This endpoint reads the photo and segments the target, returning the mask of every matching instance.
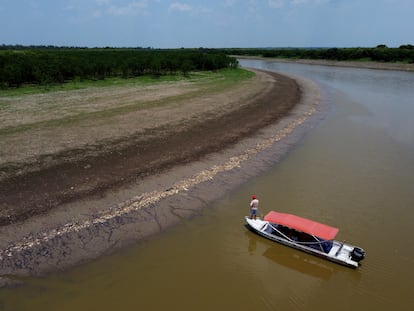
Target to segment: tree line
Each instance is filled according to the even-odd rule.
[[[192,71],[214,70],[237,67],[237,60],[222,51],[205,49],[179,49],[159,50],[138,48],[134,49],[126,48],[58,48],[51,47],[37,48],[12,47],[3,45],[0,49],[0,87],[4,88],[21,86],[25,84],[40,84],[63,83],[74,79],[85,80],[103,79],[111,77],[120,77],[127,78],[148,75],[156,76],[181,73],[185,75]]]
[[[259,48],[245,49],[241,48],[223,49],[224,52],[230,55],[260,56],[264,57],[275,58],[302,59],[316,59],[344,61],[348,60],[353,61],[360,60],[364,60],[382,62],[397,62],[414,63],[414,45],[402,45],[397,48],[389,48],[385,45],[379,45],[374,48],[363,48],[359,47],[353,48]]]

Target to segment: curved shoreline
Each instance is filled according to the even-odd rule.
[[[209,203],[220,198],[229,190],[234,188],[269,168],[280,160],[298,140],[299,141],[318,117],[319,89],[312,81],[294,77],[300,88],[302,96],[300,100],[289,114],[274,124],[260,130],[253,136],[244,139],[231,147],[207,156],[197,161],[175,167],[166,172],[146,178],[145,185],[128,187],[115,195],[116,199],[129,198],[125,201],[113,200],[109,208],[89,215],[82,215],[78,209],[73,209],[74,202],[67,205],[64,212],[73,214],[75,220],[47,230],[32,231],[33,227],[22,225],[17,228],[2,228],[3,233],[13,235],[13,229],[31,233],[18,240],[0,249],[0,275],[38,275],[52,271],[65,269],[100,256],[130,244],[134,244],[150,236],[164,231],[168,228],[179,223],[184,219],[198,215],[200,210]],[[102,198],[91,198],[80,203],[90,207],[102,203]],[[41,216],[30,221],[39,224],[45,221]]]
[[[68,91],[69,103],[78,104],[104,113],[98,118],[94,113],[86,118],[68,126],[64,123],[52,127],[4,136],[0,143],[1,154],[0,175],[5,174],[0,182],[0,227],[18,223],[58,208],[65,204],[96,195],[102,195],[161,172],[172,167],[197,160],[210,153],[220,151],[244,137],[254,134],[258,129],[275,122],[291,110],[299,99],[300,93],[297,84],[292,80],[274,73],[256,72],[255,76],[235,83],[230,77],[230,85],[222,87],[221,83],[199,83],[191,86],[174,83],[167,91],[164,84],[148,90],[145,86],[127,87],[128,96],[119,99],[119,93],[123,93],[124,87],[111,89],[111,95],[90,102],[89,98],[102,90],[88,90],[85,97]],[[126,112],[121,110],[112,115],[114,107],[137,100]],[[162,94],[166,97],[160,102],[148,102],[148,98],[157,97]],[[43,99],[47,102],[60,100],[53,94]],[[30,99],[22,98],[21,106],[30,105]],[[44,111],[45,118],[53,120],[53,113]],[[64,102],[54,109],[59,111],[67,106]],[[36,113],[42,113],[43,108],[35,109]],[[29,112],[26,120],[33,120]],[[9,118],[19,118],[14,113]],[[109,107],[111,114],[105,115]]]
[[[414,64],[395,63],[391,63],[368,61],[345,61],[323,60],[301,59],[273,58],[269,58],[256,56],[233,56],[241,59],[264,60],[264,61],[286,63],[291,63],[312,65],[329,66],[339,67],[360,68],[380,70],[393,70],[410,72],[414,72]]]

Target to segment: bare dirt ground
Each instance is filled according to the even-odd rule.
[[[17,97],[3,98],[2,105],[7,108],[0,121],[0,225],[4,226],[21,222],[33,216],[46,213],[63,204],[122,187],[141,178],[161,172],[178,164],[188,163],[230,145],[285,116],[300,99],[299,88],[295,81],[275,73],[256,72],[255,77],[233,86],[225,88],[206,88],[205,84],[184,82],[151,86],[131,86],[101,89],[92,89]]]

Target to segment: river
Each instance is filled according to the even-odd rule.
[[[414,73],[294,64],[255,60],[240,60],[242,66],[271,70],[312,79],[321,87],[322,104],[328,107],[323,119],[278,163],[265,173],[250,180],[204,210],[202,215],[134,247],[63,273],[56,273],[43,278],[26,279],[22,286],[0,290],[0,310],[176,310],[222,310],[230,308],[238,310],[388,310],[408,310],[414,306],[411,283],[414,278],[414,247],[411,241],[414,216],[414,104],[413,99]],[[367,255],[361,266],[355,270],[335,264],[266,240],[246,230],[243,224],[243,215],[247,213],[249,198],[253,193],[259,196],[261,214],[273,209],[300,215],[341,228],[337,238],[364,247]]]

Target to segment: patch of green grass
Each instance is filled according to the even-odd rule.
[[[222,79],[235,82],[251,77],[255,73],[240,68],[235,69],[225,69],[217,71],[192,72],[187,75],[179,74],[172,75],[152,76],[148,75],[131,78],[123,78],[117,77],[100,80],[74,80],[61,84],[39,85],[26,85],[16,88],[0,89],[0,97],[22,96],[26,95],[43,94],[53,92],[77,90],[94,87],[111,87],[135,85],[144,85],[164,83],[170,83],[182,81],[199,82],[212,81]]]
[[[147,76],[132,78],[109,78],[101,80],[82,80],[84,81],[76,80],[71,81],[61,84],[39,85],[27,85],[17,88],[12,88],[0,90],[0,96],[17,96],[39,94],[43,94],[52,92],[67,91],[78,90],[93,87],[125,86],[135,84],[153,84],[158,83],[180,81],[180,76],[172,76],[153,77]]]
[[[131,85],[152,85],[160,83],[174,83],[180,81],[187,81],[198,84],[201,88],[192,92],[181,95],[174,96],[173,100],[178,101],[200,95],[219,92],[244,80],[253,77],[255,73],[247,70],[238,68],[239,69],[229,69],[212,72],[193,72],[186,76],[181,75],[165,76],[157,78],[147,77],[142,77],[131,79],[109,79],[102,81],[93,81],[71,82],[61,86],[51,86],[46,92],[68,91],[93,87],[119,87]],[[89,119],[94,119],[109,118],[115,115],[139,110],[151,107],[167,105],[171,102],[172,98],[165,98],[160,100],[144,102],[138,102],[124,106],[113,107],[108,109],[86,113],[82,112],[77,114],[57,119],[53,119],[13,126],[0,129],[0,136],[5,135],[30,131],[37,128],[56,127],[74,124]],[[15,93],[10,96],[45,93],[44,89],[37,88],[29,89],[24,90],[10,90]],[[2,107],[0,102],[0,110],[7,107]],[[4,93],[0,92],[1,96]]]

